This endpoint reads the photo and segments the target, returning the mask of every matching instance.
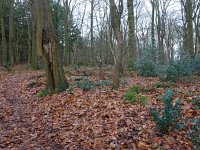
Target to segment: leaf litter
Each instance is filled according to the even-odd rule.
[[[154,107],[161,109],[164,105],[156,98],[164,92],[164,88],[156,89],[145,92],[151,99],[147,106],[143,106],[138,103],[131,104],[123,99],[124,92],[130,87],[134,85],[138,85],[147,88],[151,87],[160,80],[158,78],[144,77],[137,76],[137,74],[127,74],[122,79],[124,84],[117,90],[112,90],[111,86],[99,86],[86,92],[78,87],[74,87],[72,93],[64,92],[58,94],[54,94],[41,98],[36,94],[45,88],[45,77],[43,71],[32,71],[24,69],[18,72],[12,73],[4,71],[0,76],[0,149],[11,149],[15,150],[28,149],[51,149],[55,150],[66,149],[82,149],[86,150],[95,149],[137,149],[141,150],[152,149],[194,149],[191,141],[184,136],[185,131],[172,131],[167,135],[160,135],[149,113],[149,108]],[[178,83],[174,89],[177,93],[177,97],[183,99],[183,110],[184,116],[199,117],[200,110],[191,111],[191,106],[186,100],[191,97],[191,91],[196,95],[200,95],[200,79],[193,84]],[[99,77],[99,69],[88,68],[89,73],[89,79],[94,82],[102,80],[111,80],[112,72],[108,69],[104,69]],[[66,76],[70,83],[75,83],[77,78],[86,78],[82,69],[69,72]]]

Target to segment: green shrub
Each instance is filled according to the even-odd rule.
[[[158,75],[157,70],[159,64],[155,62],[155,53],[153,53],[157,50],[154,48],[150,48],[152,47],[143,49],[140,59],[139,57],[138,59],[134,65],[134,66],[138,71],[138,73],[142,76],[156,76]]]
[[[153,61],[151,60],[146,61],[148,60],[144,59],[141,59],[143,60],[138,61],[136,65],[136,67],[138,71],[139,75],[144,76],[151,76],[153,77],[158,75],[156,71],[157,64]]]
[[[135,93],[130,92],[132,91],[127,91],[124,95],[124,99],[127,100],[132,104],[134,103],[137,97],[137,94]]]
[[[82,89],[84,91],[88,91],[94,88],[95,88],[95,84],[91,81],[88,80],[90,79],[86,79],[81,82],[78,82],[76,83],[78,87]]]
[[[124,99],[127,100],[132,104],[134,103],[137,98],[137,93],[138,95],[141,89],[141,87],[136,85],[134,86],[133,86],[126,91],[124,95]]]
[[[68,88],[67,91],[69,94],[72,94],[73,88],[73,84],[70,83]]]
[[[175,82],[175,81],[179,80],[180,77],[188,76],[192,74],[199,73],[200,73],[200,56],[196,56],[195,58],[191,58],[191,57],[183,54],[179,60],[171,60],[168,62],[163,63],[162,60],[157,59],[156,57],[159,56],[158,52],[160,51],[155,48],[146,48],[141,51],[141,55],[138,59],[134,65],[134,66],[137,70],[140,76],[159,76],[162,80],[167,81],[171,81]]]
[[[194,119],[189,119],[189,123],[192,124],[192,125],[186,134],[186,137],[190,139],[194,146],[194,150],[198,150],[200,147],[200,118],[196,118]]]
[[[198,97],[195,97],[192,101],[192,103],[193,105],[196,110],[200,108],[200,97],[196,96]]]
[[[41,90],[38,94],[39,97],[46,97],[48,94],[49,93],[45,90]]]
[[[148,99],[148,97],[143,95],[138,94],[142,91],[142,88],[140,86],[134,85],[136,86],[133,86],[126,91],[124,95],[124,99],[127,100],[132,104],[133,104],[137,99],[139,103],[145,105],[147,103]]]
[[[127,90],[133,93],[139,94],[142,89],[140,86],[134,85],[136,86],[133,86]]]
[[[195,118],[195,117],[191,118],[185,120],[185,124],[189,125],[189,128],[186,134],[186,136],[189,140],[190,139],[194,146],[194,150],[196,150],[200,148],[200,117]],[[198,96],[197,96],[194,98],[187,101],[190,102],[191,102],[194,107],[193,108],[194,110],[198,110],[200,107],[200,97]]]
[[[167,63],[166,64],[159,67],[157,71],[160,77],[166,81],[172,81],[174,82],[180,79],[180,77],[183,77],[191,75],[195,73],[199,73],[200,71],[200,60],[198,55],[196,58],[192,58],[189,56],[184,55],[178,60],[171,60]]]
[[[173,103],[173,91],[170,89],[169,89],[165,91],[165,95],[163,97],[165,107],[164,108],[162,111],[162,117],[160,117],[160,115],[156,110],[155,108],[151,109],[151,115],[153,116],[153,120],[154,120],[160,132],[165,134],[166,132],[167,134],[170,128],[174,128],[179,126],[179,119],[182,117],[181,112],[181,101],[179,100],[177,100],[175,105],[173,107],[172,101]]]
[[[96,86],[107,86],[112,85],[112,81],[106,80],[103,80],[99,81],[97,84],[96,82]]]
[[[190,59],[186,58],[182,58],[182,59],[174,61],[170,61],[166,67],[167,67],[165,72],[166,76],[166,80],[168,81],[172,81],[174,82],[178,80],[179,78],[180,80],[180,77],[191,75],[191,74],[193,71],[193,70],[190,66],[191,62]]]

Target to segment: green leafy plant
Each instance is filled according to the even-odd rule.
[[[140,86],[135,85],[133,86],[132,87],[128,89],[128,91],[134,93],[139,94],[142,89]]]
[[[200,108],[200,97],[196,96],[198,97],[195,97],[192,101],[192,103],[193,105],[196,110]]]
[[[132,104],[134,103],[137,98],[137,93],[138,95],[141,89],[141,87],[136,85],[134,86],[133,86],[126,91],[124,95],[124,99],[127,100]]]
[[[157,76],[158,74],[157,70],[159,63],[155,62],[155,58],[156,56],[155,52],[158,50],[152,47],[146,47],[148,48],[144,48],[141,52],[142,53],[140,57],[139,57],[134,65],[134,66],[137,70],[139,74],[139,75],[144,76]]]
[[[68,88],[67,91],[69,94],[72,94],[73,88],[73,84],[70,83]]]
[[[192,124],[192,125],[186,134],[186,137],[190,139],[194,146],[194,150],[196,150],[200,148],[200,118],[196,118],[194,119],[189,119],[190,124]]]
[[[130,92],[132,91],[127,91],[124,95],[124,99],[127,100],[132,104],[134,103],[137,97],[137,94],[135,93]]]
[[[95,88],[95,86],[94,82],[93,82],[88,79],[86,79],[81,82],[77,82],[77,86],[79,87],[84,91],[88,91],[94,88]]]
[[[187,124],[188,128],[186,134],[186,138],[188,138],[193,144],[194,148],[192,149],[197,150],[200,148],[200,117],[193,117],[191,118],[187,118],[184,123],[185,124]],[[192,103],[193,107],[194,112],[195,111],[199,109],[200,107],[200,97],[198,96],[197,96],[192,99],[187,99],[188,103]]]
[[[142,105],[146,105],[148,103],[149,99],[149,97],[144,95],[138,94],[138,98],[137,98],[139,103]]]
[[[139,103],[145,105],[147,103],[148,99],[148,97],[143,95],[139,94],[142,90],[143,89],[139,86],[135,85],[136,86],[133,86],[126,91],[124,95],[124,99],[127,100],[132,104],[137,100]]]
[[[41,90],[38,94],[39,97],[46,97],[48,94],[49,93],[45,90]]]
[[[152,117],[153,115],[153,120],[154,120],[160,132],[164,134],[168,133],[170,128],[178,128],[179,126],[179,118],[180,120],[182,116],[181,111],[181,101],[179,100],[177,100],[175,105],[172,104],[173,100],[173,91],[171,89],[167,89],[169,90],[166,90],[164,95],[163,97],[163,101],[165,106],[163,110],[162,111],[162,117],[160,117],[160,115],[156,109],[154,108],[150,110]]]
[[[108,80],[103,80],[99,81],[97,84],[96,82],[96,86],[107,86],[112,85],[112,81]]]
[[[194,67],[193,67],[191,62],[193,61],[190,58],[189,60],[189,56],[184,56],[179,60],[170,60],[167,64],[162,66],[161,68],[162,68],[159,72],[159,74],[164,74],[165,76],[166,77],[161,80],[167,81],[171,81],[174,82],[178,81],[181,77],[183,77],[191,75],[194,71]]]

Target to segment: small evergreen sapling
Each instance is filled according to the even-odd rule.
[[[155,108],[151,109],[151,115],[153,116],[153,120],[154,120],[160,132],[164,134],[168,133],[170,128],[178,128],[179,126],[179,119],[182,117],[181,112],[181,101],[179,100],[177,100],[175,105],[172,104],[173,100],[173,91],[170,89],[169,89],[165,91],[165,95],[163,97],[164,102],[165,106],[162,117],[160,117],[160,115],[156,110]]]

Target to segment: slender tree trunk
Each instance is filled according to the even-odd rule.
[[[14,64],[14,51],[13,47],[14,41],[13,26],[13,10],[14,0],[10,0],[9,9],[9,60],[10,66],[11,68]]]
[[[124,45],[122,33],[120,29],[120,17],[122,16],[118,14],[122,13],[122,9],[121,11],[119,7],[120,12],[117,12],[116,5],[114,1],[115,0],[109,0],[110,2],[110,9],[111,21],[111,25],[114,32],[114,35],[117,41],[117,47],[115,55],[116,55],[116,62],[114,75],[113,80],[113,88],[115,89],[119,87],[120,83],[120,75],[122,71],[121,72],[122,66],[122,53]]]
[[[1,46],[2,44],[2,56],[3,66],[7,66],[8,63],[7,54],[6,44],[5,41],[6,43],[5,34],[4,20],[3,13],[3,2],[0,2],[0,6],[1,16],[0,15],[1,19],[1,29],[2,41]]]
[[[185,38],[186,38],[185,40],[186,44],[185,43],[186,48],[185,46],[186,50],[185,48],[186,53],[190,55],[190,57],[194,57],[194,48],[193,33],[193,9],[192,0],[186,0],[185,4],[184,8],[185,6],[185,10],[186,26],[186,34]]]
[[[32,3],[31,7],[32,19],[32,40],[31,55],[31,68],[33,69],[37,69],[35,70],[39,69],[38,61],[37,56],[36,41],[36,32],[37,16],[36,11],[37,13],[36,5],[36,1],[34,0]]]
[[[28,37],[27,41],[28,45],[28,65],[30,65],[31,61],[31,31],[29,22],[27,20],[27,27]]]
[[[151,1],[152,5],[152,16],[151,20],[152,18],[151,27],[151,44],[152,48],[155,48],[155,30],[154,29],[155,21],[154,17],[155,19],[155,0],[153,0]]]
[[[91,0],[91,11],[90,9],[91,13],[90,11],[91,14],[90,19],[91,23],[90,21],[91,25],[90,23],[90,29],[91,43],[91,55],[93,56],[89,57],[92,59],[90,60],[92,64],[94,62],[92,62],[94,58],[94,41],[93,28],[94,28],[93,24],[94,20],[93,22],[94,16],[94,0]]]
[[[133,66],[133,62],[135,61],[136,57],[136,51],[137,53],[136,48],[137,50],[136,41],[135,26],[134,11],[133,4],[133,0],[127,0],[128,14],[128,23],[129,27],[128,34],[128,57],[129,55],[128,62],[128,66],[131,67]]]
[[[19,62],[19,33],[17,33],[16,36],[16,48],[15,59],[17,65]]]
[[[163,52],[164,51],[162,45],[163,45],[162,42],[161,34],[162,30],[161,32],[162,29],[161,24],[161,18],[160,13],[159,2],[160,1],[156,0],[156,10],[157,24],[157,30],[158,44],[159,52],[159,56],[161,56],[159,60],[160,60],[162,63],[164,59]]]
[[[65,77],[61,59],[61,56],[57,40],[56,35],[54,31],[51,13],[50,6],[50,1],[48,0],[36,0],[37,12],[37,35],[36,33],[37,38],[36,45],[40,55],[42,56],[45,66],[46,75],[47,79],[46,89],[50,92],[59,92],[65,90],[68,86],[68,84]]]
[[[64,13],[64,44],[65,42],[64,51],[64,65],[69,65],[69,54],[70,56],[69,48],[69,44],[68,40],[69,36],[68,34],[69,26],[68,27],[69,19],[69,11],[68,0],[63,0],[64,8],[65,8]]]

